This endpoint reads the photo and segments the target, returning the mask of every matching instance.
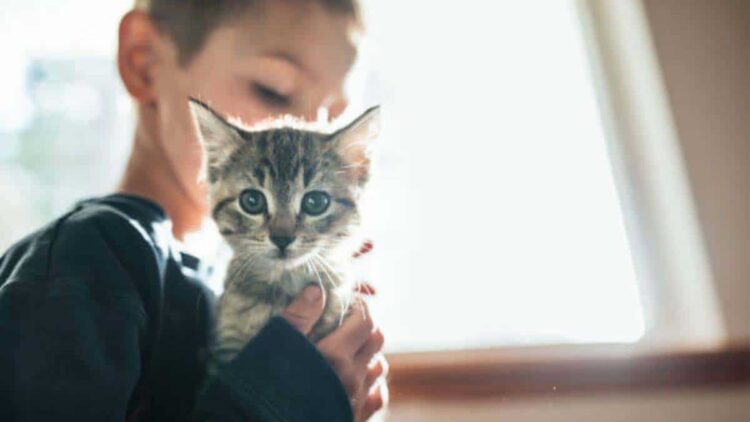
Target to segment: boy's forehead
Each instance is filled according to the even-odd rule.
[[[321,82],[327,79],[339,81],[344,78],[355,61],[357,51],[352,32],[355,28],[353,17],[327,9],[319,2],[270,0],[261,2],[233,25],[233,29],[236,33],[234,49],[239,56],[264,56],[285,60],[302,70],[312,78]]]

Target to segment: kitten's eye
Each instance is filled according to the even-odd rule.
[[[306,194],[302,200],[302,211],[308,215],[315,216],[323,214],[328,208],[331,201],[330,197],[327,193],[320,191],[314,191]]]
[[[254,215],[263,213],[266,209],[266,199],[263,193],[254,189],[249,189],[242,192],[239,197],[240,206],[246,213]]]

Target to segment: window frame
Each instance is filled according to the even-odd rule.
[[[470,350],[451,352],[394,354],[388,357],[391,367],[389,385],[392,401],[400,403],[412,401],[502,399],[586,394],[709,387],[718,388],[730,388],[750,385],[750,344],[735,344],[716,349],[689,348],[644,351],[636,347],[624,345],[592,345]]]
[[[661,69],[642,0],[623,1],[611,0],[575,0],[583,28],[591,62],[615,178],[622,205],[647,325],[642,343],[661,344],[721,346],[727,339],[715,283],[697,210]]]

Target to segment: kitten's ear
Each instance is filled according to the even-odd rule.
[[[214,171],[224,165],[230,156],[245,142],[240,134],[240,129],[231,124],[227,120],[206,104],[191,97],[189,101],[191,111],[194,116],[200,139],[206,152],[208,174],[210,179]]]
[[[379,134],[381,117],[380,106],[376,106],[369,109],[351,123],[345,127],[332,134],[331,138],[339,155],[343,158],[348,167],[358,179],[362,181],[366,180],[370,165],[371,147],[372,142]]]

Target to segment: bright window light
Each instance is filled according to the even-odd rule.
[[[119,19],[133,5],[133,0],[116,0],[101,2],[86,0],[4,0],[0,17],[0,49],[3,53],[3,64],[0,68],[0,92],[4,93],[0,106],[0,195],[3,199],[3,217],[0,221],[0,253],[17,240],[71,208],[74,202],[89,196],[111,192],[124,167],[124,160],[132,139],[132,109],[118,76],[114,60]]]
[[[367,202],[367,228],[377,247],[368,267],[379,294],[372,305],[392,351],[425,350],[559,343],[634,342],[644,334],[644,323],[633,265],[580,25],[571,1],[499,1],[469,0],[461,3],[425,1],[369,1],[370,23],[377,58],[371,83],[379,85],[386,114],[378,164]]]

